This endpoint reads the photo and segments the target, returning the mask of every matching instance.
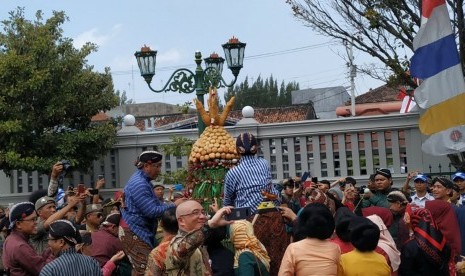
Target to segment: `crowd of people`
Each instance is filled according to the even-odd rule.
[[[269,163],[256,155],[258,150],[257,139],[250,133],[241,133],[236,140],[237,151],[241,156],[237,165],[228,171],[224,180],[224,196],[205,209],[202,200],[189,198],[189,193],[165,193],[165,186],[155,182],[161,171],[162,154],[155,151],[144,151],[137,158],[135,171],[122,190],[116,193],[113,198],[104,199],[98,194],[106,182],[103,178],[98,180],[94,188],[86,188],[81,184],[63,191],[60,186],[60,178],[65,170],[61,161],[53,166],[48,189],[34,192],[27,201],[0,210],[0,223],[2,246],[2,268],[5,275],[271,275],[456,275],[464,272],[465,238],[465,173],[457,172],[451,178],[443,177],[433,178],[420,172],[409,173],[403,186],[399,189],[394,188],[391,173],[388,169],[377,169],[362,186],[353,177],[347,176],[333,181],[296,177],[283,180],[277,185],[272,184]],[[249,217],[237,215],[245,208]]]

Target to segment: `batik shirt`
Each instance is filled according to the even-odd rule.
[[[209,257],[207,252],[203,245],[205,237],[204,229],[200,229],[188,233],[181,230],[178,231],[178,233],[171,241],[167,251],[164,263],[165,270],[163,275],[175,276],[178,275],[184,275],[195,276],[200,275],[211,276],[212,274],[211,268],[209,262]]]

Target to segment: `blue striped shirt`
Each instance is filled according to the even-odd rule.
[[[166,209],[174,207],[175,205],[171,203],[164,203],[158,200],[153,191],[150,181],[151,179],[141,170],[137,170],[128,181],[124,189],[125,204],[126,208],[122,209],[122,216],[124,220],[128,225],[131,231],[151,247],[155,247],[154,239],[155,231],[157,227],[157,218],[161,217],[163,213]]]
[[[261,192],[265,190],[278,196],[279,193],[272,184],[270,191],[271,175],[270,166],[265,159],[257,157],[254,155],[246,155],[241,157],[239,164],[227,172],[225,179],[224,186],[224,206],[245,207],[250,207],[253,213],[255,213],[259,204],[262,202],[262,196]]]
[[[54,260],[43,267],[40,273],[40,276],[60,276],[64,275],[69,276],[101,276],[102,274],[100,267],[97,261],[91,257],[79,254],[75,251],[74,247],[70,247],[70,248],[61,252],[59,257]]]

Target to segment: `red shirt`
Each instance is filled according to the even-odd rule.
[[[355,209],[355,206],[353,202],[351,201],[347,201],[344,203],[344,207],[345,205],[352,213]]]
[[[99,263],[102,268],[109,259],[114,255],[120,251],[123,250],[121,242],[118,238],[109,232],[104,228],[102,228],[98,231],[92,233],[92,257],[96,259]]]
[[[329,240],[332,242],[336,244],[340,247],[341,253],[342,254],[344,254],[352,251],[354,248],[351,242],[345,242],[340,239],[336,234],[335,237]]]
[[[9,275],[14,276],[39,275],[40,272],[45,265],[47,260],[47,256],[50,252],[45,250],[44,255],[38,255],[31,245],[28,242],[28,236],[14,229],[4,242],[4,248],[2,257],[4,268],[9,271]]]

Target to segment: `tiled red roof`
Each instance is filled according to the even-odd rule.
[[[312,105],[294,105],[289,107],[269,108],[256,108],[255,111],[254,119],[263,124],[287,122],[307,120],[316,118]],[[154,121],[155,125],[155,128],[182,121],[192,117],[197,117],[196,113],[193,114],[171,115],[156,117]],[[235,121],[242,119],[242,111],[231,111],[228,117],[229,118]],[[136,126],[143,131],[145,128],[144,119],[136,119]]]
[[[292,105],[292,106],[272,108],[258,108],[254,109],[254,119],[262,124],[277,123],[297,121],[307,120],[311,119],[315,119],[316,117],[313,107],[310,105]],[[232,111],[229,115],[230,117],[238,119],[242,119],[242,111]]]
[[[92,117],[91,120],[92,122],[101,121],[106,121],[110,118],[103,112],[101,112],[97,114]]]
[[[394,87],[390,86],[386,85],[381,86],[374,89],[371,89],[367,92],[366,93],[356,97],[355,100],[356,104],[370,103],[387,102],[397,101],[401,101],[401,100],[397,98],[400,92],[401,86],[398,86]],[[350,105],[350,101],[349,100],[346,104],[346,105]]]

